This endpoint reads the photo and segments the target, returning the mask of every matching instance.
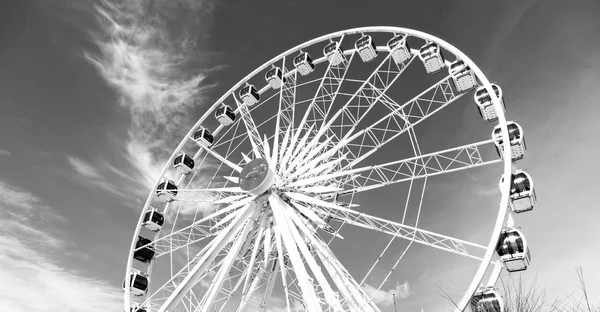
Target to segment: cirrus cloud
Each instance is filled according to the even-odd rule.
[[[101,312],[119,309],[122,295],[118,287],[104,280],[82,275],[76,271],[64,268],[55,257],[66,252],[70,245],[50,232],[50,222],[66,222],[65,218],[58,215],[49,207],[43,205],[41,199],[32,193],[0,180],[0,208],[8,213],[0,221],[0,263],[4,264],[0,268],[0,300],[3,310],[16,312],[35,311],[45,312],[58,311],[80,311],[84,306],[86,311]],[[38,221],[40,215],[46,216],[43,224]]]

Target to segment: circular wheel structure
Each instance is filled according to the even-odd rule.
[[[474,62],[451,44],[426,33],[398,27],[364,27],[337,32],[305,42],[271,59],[241,80],[207,109],[172,154],[143,208],[129,254],[123,290],[125,311],[388,311],[397,304],[408,310],[440,308],[483,310],[503,311],[502,300],[492,288],[502,268],[511,272],[526,269],[530,258],[524,235],[514,226],[510,212],[531,211],[536,200],[531,177],[523,170],[512,171],[514,162],[524,157],[525,147],[522,127],[505,119],[503,94],[499,86],[491,84]],[[453,304],[439,295],[440,290],[454,298]]]

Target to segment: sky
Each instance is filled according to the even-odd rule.
[[[0,205],[4,214],[0,221],[0,303],[11,311],[76,311],[85,306],[88,311],[121,310],[122,291],[120,287],[133,232],[143,203],[164,162],[187,131],[214,101],[252,70],[279,53],[314,37],[353,27],[376,25],[400,26],[428,32],[453,44],[472,58],[491,80],[502,86],[506,99],[507,117],[523,125],[528,149],[525,159],[517,165],[528,170],[534,180],[539,203],[533,212],[518,216],[517,224],[525,230],[532,252],[532,266],[522,275],[545,286],[547,297],[567,295],[575,290],[575,267],[582,266],[594,295],[600,294],[597,239],[600,235],[598,227],[597,159],[600,155],[597,143],[600,89],[599,1],[402,1],[370,3],[358,1],[235,1],[189,0],[119,1],[7,0],[0,2]],[[390,291],[411,287],[406,302],[419,297],[417,282],[397,277],[378,300],[389,303]],[[455,123],[468,133],[476,113],[457,110],[449,112],[448,127]],[[460,205],[460,197],[442,186],[439,193],[429,195],[432,204],[446,201]],[[437,209],[430,218],[432,226],[451,222],[446,212]],[[424,130],[422,144],[445,144]],[[373,201],[374,210],[389,215],[382,202]],[[368,260],[358,257],[347,266],[358,267]],[[467,199],[470,205],[489,201],[479,197]],[[480,216],[471,214],[467,220],[477,225]],[[404,267],[418,266],[418,260],[408,260]],[[352,251],[354,247],[347,245],[341,253]],[[452,264],[443,269],[452,274]],[[444,274],[434,269],[429,274]]]

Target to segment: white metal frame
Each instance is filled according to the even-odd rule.
[[[405,28],[384,26],[377,26],[375,27],[365,27],[346,30],[322,36],[306,42],[287,51],[275,57],[249,74],[234,86],[213,104],[191,129],[184,139],[177,147],[167,162],[161,173],[160,177],[155,183],[151,193],[145,203],[135,230],[126,267],[126,272],[125,276],[128,277],[132,269],[133,255],[135,248],[136,239],[141,229],[144,216],[152,201],[155,196],[154,191],[171,165],[173,160],[188,141],[193,134],[195,130],[199,128],[204,120],[212,116],[215,109],[229,97],[236,98],[238,105],[236,112],[242,115],[245,127],[249,129],[248,132],[254,151],[255,157],[267,157],[273,159],[278,157],[280,161],[290,157],[285,153],[280,153],[279,158],[277,152],[278,144],[273,145],[273,153],[269,150],[264,149],[269,146],[262,144],[264,142],[260,136],[256,131],[257,127],[249,117],[250,112],[248,107],[237,100],[235,92],[237,90],[253,77],[262,72],[271,65],[283,60],[287,57],[293,57],[297,51],[312,45],[349,35],[363,33],[384,32],[393,35],[400,33],[412,37],[420,38],[428,42],[435,42],[439,46],[465,62],[477,77],[479,81],[488,91],[492,98],[493,105],[498,113],[498,122],[501,126],[501,132],[504,146],[503,153],[504,164],[503,171],[505,176],[509,176],[511,172],[511,154],[510,143],[504,115],[500,113],[503,109],[499,101],[491,87],[490,83],[481,70],[469,57],[453,46],[439,38],[433,36],[426,33]],[[485,252],[481,257],[481,262],[472,282],[466,291],[463,297],[458,304],[457,312],[466,307],[471,297],[475,292],[488,268],[495,251],[496,242],[502,228],[507,215],[508,196],[510,188],[510,179],[505,179],[501,186],[503,196],[499,203],[497,216],[493,230]],[[215,239],[206,247],[211,246],[212,250],[216,250],[220,248],[221,252],[229,248],[231,254],[235,254],[230,249],[240,249],[241,239],[235,240],[237,243],[227,248],[224,243],[227,238],[234,239],[234,235],[238,234],[240,235],[247,234],[250,229],[249,223],[235,220],[240,220],[244,217],[248,217],[255,218],[259,208],[252,209],[248,208],[239,210],[239,212],[230,214],[235,216],[233,220],[226,226],[221,224],[222,227],[216,227],[216,229],[223,228],[230,230],[213,233],[222,239]],[[190,272],[183,272],[187,275],[172,294],[176,294],[175,297],[169,296],[168,302],[173,302],[181,298],[185,297],[190,299],[190,307],[186,307],[186,310],[193,311],[200,307],[202,303],[196,298],[192,298],[195,294],[186,292],[185,288],[190,288],[193,286],[184,282],[200,278],[196,272],[204,272],[217,265],[209,262],[213,260],[207,261],[211,258],[215,259],[217,255],[206,251],[198,262]],[[331,266],[327,266],[326,269],[340,278],[351,284],[354,283],[348,279],[350,275],[343,268],[331,253],[327,251],[324,246],[313,240],[317,247],[320,246],[321,251],[316,252],[327,259],[331,259]],[[354,292],[361,288],[350,287],[346,289],[345,299],[354,300],[353,306],[361,306],[361,309],[377,311],[376,307],[368,302],[363,302],[364,298],[358,293]],[[242,168],[238,165],[227,161],[227,155],[221,156],[207,148],[203,148],[195,155],[194,160],[204,154],[210,154],[216,157],[229,167],[239,172]],[[216,278],[217,283],[212,285],[208,297],[209,301],[214,299],[219,300],[219,287],[215,287],[221,284],[227,279],[224,274]],[[273,210],[278,212],[274,216],[280,222],[293,222],[285,219],[281,213],[284,213],[292,218],[296,215],[287,211],[284,204]],[[242,195],[234,187],[229,190],[221,189],[214,189],[221,197],[211,198],[213,200],[226,200],[228,197],[223,195],[223,192],[229,192],[230,197]],[[327,144],[319,143],[318,148],[314,148],[319,141],[314,139],[311,143],[313,147],[312,151],[318,150],[314,156],[318,157],[318,153],[323,153]],[[125,310],[129,310],[130,306],[129,287],[129,283],[126,283],[124,301],[124,306]],[[291,262],[295,263],[294,268],[300,269],[302,261],[296,255],[290,254]],[[301,237],[303,233],[286,233],[292,236],[282,235],[286,232],[280,232],[276,237],[291,239],[290,237]],[[305,293],[311,293],[307,286],[302,280],[298,280],[299,286]],[[282,68],[286,77],[296,77],[296,69],[288,71]],[[225,256],[224,260],[229,268],[233,270],[234,266],[232,258]],[[319,305],[315,301],[306,303],[311,307],[315,308],[315,311],[320,311]],[[315,66],[326,61],[326,57],[322,57],[313,61]],[[284,141],[291,141],[292,137],[280,131]],[[385,86],[379,97],[374,101],[384,101]],[[224,127],[220,125],[213,133],[214,136],[218,135]],[[273,206],[278,206],[277,199],[269,198],[269,200]],[[297,142],[300,136],[300,131],[296,131],[293,139]],[[286,275],[286,265],[280,267],[284,279]],[[382,46],[378,46],[378,51],[386,51],[388,47]],[[276,226],[277,231],[286,231],[285,227],[281,226]],[[147,274],[150,275],[152,270],[152,265],[148,265]],[[260,94],[264,93],[269,86],[259,89]],[[355,51],[343,51],[348,55],[353,55]],[[196,308],[192,307],[192,301],[197,302],[198,306]],[[165,210],[171,209],[172,202],[165,207]],[[205,305],[201,311],[207,311],[209,305]],[[155,241],[161,236],[158,232],[155,237]],[[277,247],[281,251],[280,243],[278,239]],[[182,188],[179,189],[180,194],[186,191]],[[300,246],[302,253],[306,254],[307,250],[302,250],[302,246]],[[322,116],[327,116],[329,112],[323,112]],[[164,307],[169,305],[165,305],[158,311],[165,311]],[[157,241],[157,255],[160,245]],[[286,288],[286,292],[291,292],[294,290]],[[304,129],[307,133],[313,131],[309,129]],[[181,177],[177,183],[181,182],[185,178]],[[334,297],[327,295],[333,301],[335,301]],[[343,74],[346,71],[342,71],[341,79],[343,80]],[[322,127],[323,131],[327,132],[326,127]],[[280,104],[285,102],[282,97]],[[280,134],[273,136],[278,139]],[[292,274],[288,269],[287,275]],[[271,153],[275,157],[268,157]],[[204,190],[209,194],[211,190]],[[282,252],[278,253],[282,258]],[[172,273],[174,277],[179,275]],[[354,160],[360,159],[357,156]],[[276,132],[280,132],[278,127]],[[289,244],[294,244],[290,240]],[[294,81],[294,88],[296,85]]]

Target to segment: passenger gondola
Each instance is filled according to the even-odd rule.
[[[427,73],[430,74],[434,74],[442,70],[445,66],[445,61],[441,50],[436,43],[431,42],[423,46],[419,51],[419,57],[421,60]]]
[[[496,251],[501,260],[504,264],[508,272],[516,272],[526,270],[530,263],[531,259],[530,251],[527,244],[525,237],[519,229],[515,228],[504,229],[501,234],[496,249]]]
[[[387,45],[391,55],[394,60],[397,64],[401,64],[407,61],[412,58],[411,51],[406,39],[406,36],[402,35],[397,35],[388,41]]]
[[[293,59],[293,63],[302,76],[305,76],[313,72],[315,68],[315,66],[313,63],[312,59],[308,53],[306,52],[300,51],[300,53]]]
[[[282,70],[278,67],[273,66],[272,68],[267,71],[265,75],[265,79],[268,83],[273,89],[280,89],[286,81],[286,79],[283,75],[283,74]]]
[[[236,116],[233,110],[227,105],[223,104],[219,106],[215,112],[215,118],[224,126],[228,126],[232,124],[235,120]]]
[[[503,298],[492,288],[486,288],[488,289],[479,290],[471,299],[471,312],[503,312],[505,311]]]
[[[508,121],[507,124],[511,149],[511,160],[514,161],[521,160],[524,155],[526,150],[526,146],[523,134],[523,130],[521,126],[515,122],[511,121]],[[504,148],[503,143],[501,132],[501,125],[499,125],[494,128],[492,137],[495,141],[496,149],[500,157],[503,157],[503,152]]]
[[[477,80],[475,75],[473,71],[461,60],[457,60],[449,65],[449,75],[451,75],[454,85],[457,91],[461,93],[468,91],[477,86]]]
[[[142,225],[151,231],[156,232],[160,231],[164,223],[164,215],[156,209],[151,207],[150,207],[145,214],[144,217]]]
[[[138,235],[138,240],[136,243],[136,248],[133,258],[143,263],[150,263],[154,257],[155,253],[155,250],[151,240],[143,237]]]
[[[194,133],[193,138],[193,140],[199,145],[207,148],[211,147],[214,142],[214,138],[212,134],[208,129],[201,127]]]
[[[166,179],[164,181],[159,184],[156,190],[156,194],[157,198],[158,198],[164,202],[169,202],[174,201],[178,193],[178,189],[174,181]]]
[[[486,88],[483,86],[476,90],[474,97],[475,102],[478,107],[480,114],[485,120],[490,122],[498,120],[498,114],[491,100],[491,98]],[[495,84],[491,84],[491,86],[499,100],[502,108],[502,114],[505,110],[505,104],[503,96],[502,90],[499,86]]]
[[[257,90],[253,85],[246,83],[246,84],[240,91],[239,95],[242,100],[246,105],[251,106],[257,103],[260,99],[260,95]]]
[[[533,210],[537,200],[532,178],[528,173],[522,170],[517,170],[511,174],[511,186],[509,200],[509,205],[512,211],[516,213],[521,213]],[[500,187],[504,180],[503,176],[500,181]]]
[[[336,66],[344,62],[346,62],[346,58],[337,41],[332,41],[324,47],[323,52],[323,53],[327,58],[331,65],[332,66]]]
[[[130,308],[130,312],[147,312],[147,308],[143,306],[141,306],[137,303],[132,303]]]
[[[173,164],[176,169],[183,174],[187,174],[191,172],[194,168],[195,163],[192,157],[183,152],[180,154],[174,159]]]
[[[369,35],[364,35],[355,42],[355,47],[359,54],[363,62],[367,63],[373,61],[378,55],[377,48],[371,36]]]
[[[145,295],[148,289],[149,284],[149,280],[146,274],[138,270],[132,269],[129,280],[130,284],[129,283],[130,289],[130,293],[135,296],[141,296]],[[125,290],[126,283],[127,279],[123,280],[123,290]]]

